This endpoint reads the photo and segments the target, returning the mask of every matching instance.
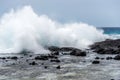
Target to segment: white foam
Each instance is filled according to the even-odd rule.
[[[78,22],[80,23],[75,22],[71,23],[67,23],[63,24],[55,21],[51,19],[46,15],[40,15],[36,14],[30,6],[26,6],[22,8],[15,11],[13,8],[10,12],[3,15],[0,20],[0,52],[18,52],[22,50],[22,49],[26,49],[34,51],[39,51],[44,50],[43,47],[46,46],[68,46],[75,47],[83,49],[83,48],[87,48],[87,46],[97,41],[101,41],[106,39],[107,35],[104,35],[102,30],[97,30],[94,26],[86,24],[87,23]]]

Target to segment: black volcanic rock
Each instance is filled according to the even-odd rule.
[[[35,60],[48,60],[48,56],[44,55],[40,55],[42,56],[37,56],[36,55]]]
[[[111,57],[106,57],[106,60],[110,60],[114,58]]]
[[[47,67],[49,66],[44,66],[45,69],[49,68]]]
[[[93,64],[99,64],[101,62],[97,60],[96,60],[91,63]]]
[[[47,57],[51,59],[54,58],[55,59],[59,58],[54,54],[48,54]]]
[[[55,51],[55,52],[50,53],[53,55],[59,55],[59,51]]]
[[[71,51],[76,49],[78,48],[68,47],[62,47],[61,46],[60,51]]]
[[[70,51],[70,55],[77,56],[86,56],[86,52],[79,50],[80,49],[77,49],[73,50],[71,53]]]
[[[114,58],[114,60],[120,60],[120,55],[116,55]]]
[[[46,48],[50,51],[59,51],[61,49],[59,47],[55,46],[50,46]]]
[[[11,56],[11,59],[16,60],[19,58],[17,56],[13,56],[12,58]]]
[[[59,65],[55,68],[57,69],[61,69],[61,66]]]
[[[111,39],[100,42],[97,42],[89,47],[93,50],[95,50],[93,51],[99,54],[119,54],[120,52],[120,47],[119,49],[120,43],[120,39],[114,40],[109,40]]]
[[[61,61],[57,59],[53,59],[49,61],[54,62],[60,63],[59,62]]]
[[[7,58],[5,57],[0,57],[0,59],[5,60]]]
[[[38,64],[34,61],[30,63],[28,64],[30,65],[36,65]]]
[[[98,57],[94,58],[97,59],[101,59]]]

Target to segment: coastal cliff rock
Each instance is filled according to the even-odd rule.
[[[68,55],[77,56],[86,56],[86,52],[81,50],[77,48],[71,47],[63,47],[59,48],[61,47],[49,46],[51,47],[47,47],[49,48],[47,49],[51,51],[53,55],[59,55],[60,52],[63,53],[64,56],[64,52],[68,52]]]
[[[107,40],[101,42],[97,42],[89,47],[91,48],[94,52],[95,52],[99,54],[120,54],[120,39],[114,40],[107,39]]]

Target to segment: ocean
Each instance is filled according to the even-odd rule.
[[[104,27],[100,29],[103,29],[105,34],[117,34],[115,35],[120,34],[120,27]]]

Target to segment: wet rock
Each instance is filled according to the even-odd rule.
[[[41,63],[41,65],[44,65],[44,63]]]
[[[85,63],[87,61],[81,61]]]
[[[11,59],[11,57],[7,57],[7,59]]]
[[[27,62],[30,60],[26,59],[26,63]]]
[[[30,65],[36,65],[38,64],[34,61],[30,63],[28,64]]]
[[[95,48],[100,47],[104,49],[107,48],[113,48],[111,49],[115,48],[119,48],[118,47],[120,43],[120,39],[113,40],[111,39],[112,40],[108,39],[110,40],[100,41],[102,42],[97,42],[89,47],[91,47],[91,49],[97,49]]]
[[[48,60],[48,56],[44,55],[40,55],[42,56],[37,56],[36,55],[35,60]]]
[[[53,59],[49,61],[51,62],[55,62],[59,63],[61,61],[57,59]]]
[[[56,55],[52,54],[48,54],[48,58],[52,58],[57,59],[58,57]]]
[[[5,60],[7,58],[5,57],[1,57],[1,59]]]
[[[62,47],[61,46],[60,51],[64,51],[62,52],[67,51],[71,51],[76,49],[78,48],[68,47]]]
[[[23,58],[25,57],[21,57],[19,58]]]
[[[86,52],[84,52],[78,49],[75,50],[74,49],[71,53],[70,51],[70,55],[77,56],[86,56]]]
[[[106,57],[106,60],[110,60],[114,58],[111,57]]]
[[[49,68],[47,67],[49,66],[44,66],[45,69]]]
[[[117,47],[120,48],[120,45]]]
[[[120,52],[119,45],[120,47],[119,43],[120,45],[120,39],[114,40],[109,40],[111,39],[103,41],[102,42],[98,42],[90,46],[92,50],[95,50],[93,51],[99,54],[119,54]]]
[[[7,62],[8,62],[8,60],[4,60]]]
[[[96,60],[91,63],[93,64],[99,64],[101,62],[97,60]]]
[[[101,58],[101,60],[104,60],[106,58]]]
[[[13,56],[12,58],[11,56],[11,59],[16,60],[19,58],[17,56]]]
[[[55,46],[50,46],[48,47],[47,48],[47,49],[53,52],[54,51],[59,51],[61,49],[59,47]]]
[[[101,59],[98,57],[94,58],[97,59]]]
[[[29,57],[32,57],[32,55],[29,55]]]
[[[59,65],[55,68],[57,69],[61,69],[61,66]]]
[[[113,49],[106,49],[100,48],[93,51],[99,54],[118,54],[118,52]]]
[[[116,55],[114,58],[114,60],[120,60],[120,55]]]
[[[53,55],[59,55],[59,51],[55,51],[55,52],[50,53]]]
[[[12,63],[12,65],[15,65],[15,63]]]

